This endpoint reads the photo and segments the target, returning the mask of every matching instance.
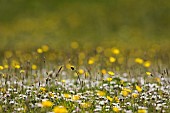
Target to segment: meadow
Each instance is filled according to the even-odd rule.
[[[169,14],[170,10],[170,4],[169,0],[143,0],[139,1],[133,0],[73,0],[47,0],[0,0],[0,113],[170,113],[170,77],[169,73],[170,65],[170,18]]]
[[[3,57],[0,67],[0,78],[1,76],[0,85],[0,112],[13,113],[23,112],[36,113],[34,112],[45,113],[43,112],[50,113],[94,113],[92,112],[101,113],[142,113],[166,113],[170,112],[170,90],[169,67],[169,52],[161,54],[161,49],[158,45],[152,46],[152,48],[146,50],[132,49],[128,50],[127,48],[106,47],[98,46],[94,48],[81,48],[78,42],[71,42],[67,51],[61,51],[52,49],[49,45],[43,45],[34,50],[28,52],[22,51],[5,51]]]

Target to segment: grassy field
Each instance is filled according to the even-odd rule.
[[[132,0],[127,1],[121,0],[109,0],[105,1],[101,0],[74,0],[70,1],[64,0],[60,1],[54,0],[30,0],[26,1],[20,0],[0,0],[0,113],[170,113],[170,77],[169,73],[170,65],[170,31],[169,15],[170,9],[170,2],[167,0],[162,1],[156,0],[144,0],[140,1]]]
[[[0,86],[1,93],[0,94],[0,112],[28,112],[32,113],[39,112],[43,113],[45,112],[52,113],[50,112],[59,113],[68,113],[90,112],[88,113],[99,112],[103,113],[107,112],[118,113],[118,112],[125,113],[144,113],[163,112],[167,113],[170,112],[170,102],[168,98],[170,97],[169,64],[169,54],[161,54],[162,51],[158,51],[160,46],[155,46],[147,50],[129,49],[120,49],[115,47],[109,48],[98,47],[96,48],[81,48],[78,42],[71,42],[69,51],[54,50],[49,48],[46,44],[38,48],[34,51],[27,52],[21,51],[5,51],[0,70],[1,75]]]

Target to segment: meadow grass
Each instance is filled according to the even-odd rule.
[[[48,45],[44,45],[34,50],[27,52],[18,50],[12,51],[9,50],[4,52],[4,56],[1,61],[0,70],[0,112],[5,113],[27,112],[32,113],[38,112],[41,113],[47,112],[48,113],[88,113],[109,113],[153,113],[170,113],[170,91],[169,68],[169,52],[162,54],[158,46],[154,46],[148,50],[136,49],[131,49],[111,47],[104,47],[100,46],[88,49],[81,48],[78,42],[72,42],[69,49],[66,51],[58,51],[49,47]]]

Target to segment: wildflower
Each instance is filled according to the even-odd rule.
[[[69,94],[63,94],[63,97],[66,98],[71,98],[71,95]]]
[[[54,97],[54,93],[50,92],[49,91],[49,96]]]
[[[37,68],[37,67],[34,63],[32,66],[33,71],[34,70],[38,69]]]
[[[124,97],[128,96],[129,92],[128,94],[128,91],[121,91],[121,93]]]
[[[146,61],[145,63],[144,61],[144,65],[143,63],[144,67],[148,67],[147,68],[151,66],[151,62],[150,61]]]
[[[138,109],[138,113],[147,113],[147,110],[145,109]]]
[[[40,87],[40,91],[45,92],[46,90],[46,88],[42,87]]]
[[[55,106],[53,110],[54,113],[68,113],[68,110],[63,106]]]
[[[3,70],[5,68],[2,66],[0,66],[0,70]]]
[[[80,45],[76,42],[72,42],[71,45],[72,50],[73,49],[77,49],[79,46]]]
[[[136,89],[139,93],[140,91],[141,93],[142,89],[140,86],[136,85]]]
[[[116,48],[112,48],[112,53],[117,55],[118,54],[120,53],[120,50]]]
[[[119,107],[113,107],[112,110],[117,113],[121,110],[120,109]]]
[[[132,92],[131,89],[125,88],[123,88],[123,91],[126,91],[130,93]]]
[[[115,102],[119,103],[119,98],[116,96],[117,97],[113,97],[114,101],[117,101]]]
[[[109,82],[112,81],[112,78],[107,78],[108,83]]]
[[[15,68],[16,65],[19,65],[19,62],[16,60],[12,60],[11,62],[11,66]]]
[[[106,74],[106,70],[104,69],[102,69],[101,72],[103,75]]]
[[[76,101],[80,99],[80,96],[78,95],[73,95],[72,98],[73,101]]]
[[[132,93],[132,97],[135,98],[136,98],[140,95],[136,93]]]
[[[6,64],[5,63],[4,68],[8,69],[10,67]]]
[[[112,64],[113,63],[116,61],[116,58],[112,57],[110,57],[109,60]]]
[[[84,74],[84,70],[82,69],[80,69],[78,70],[79,74]]]
[[[149,76],[152,76],[152,73],[151,72],[147,72],[145,73]]]
[[[114,72],[110,71],[108,71],[108,74],[112,76],[114,75]]]
[[[49,107],[53,106],[53,103],[51,101],[47,100],[43,101],[42,102],[42,106],[45,107]]]
[[[111,102],[114,101],[112,100],[114,99],[109,96],[105,97]]]
[[[43,54],[43,50],[40,48],[38,48],[37,51],[37,53],[41,54],[42,52]]]
[[[49,49],[50,48],[46,45],[44,45],[41,47],[43,52],[47,52]]]
[[[20,65],[15,65],[15,68],[18,69],[20,68]]]
[[[89,59],[88,62],[89,65],[94,64],[94,59]]]
[[[105,96],[106,94],[106,92],[102,91],[97,91],[97,95],[100,96]]]
[[[160,78],[156,77],[155,79],[159,84],[161,80],[160,79]]]
[[[72,65],[69,63],[67,65],[66,63],[66,68],[69,69],[70,69]]]
[[[61,80],[62,83],[65,83],[67,81],[65,80]]]
[[[135,61],[136,63],[141,64],[144,62],[143,59],[139,58],[136,58]]]
[[[122,80],[119,81],[121,82],[119,83],[124,84],[124,81]],[[128,88],[123,88],[126,89]]]
[[[83,102],[85,103],[80,103],[80,106],[83,108],[89,108],[91,105],[91,103],[87,102]]]

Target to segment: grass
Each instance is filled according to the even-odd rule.
[[[95,112],[108,113],[106,112],[117,113],[117,112],[124,113],[150,113],[154,112],[165,113],[170,113],[170,102],[168,98],[170,98],[169,71],[169,53],[161,48],[158,46],[153,46],[149,49],[132,49],[100,46],[96,47],[90,47],[86,46],[86,48],[81,47],[78,42],[72,42],[69,48],[65,48],[65,50],[59,50],[51,48],[47,44],[28,52],[19,50],[12,51],[5,51],[4,55],[1,59],[0,72],[0,112],[4,113],[19,112],[26,112],[33,113],[38,112],[42,113],[46,112],[50,113],[53,112],[57,113],[64,112],[74,113],[85,112],[91,113]]]
[[[0,113],[13,113],[17,112],[26,113],[73,113],[109,113],[163,113],[170,113],[170,79],[169,75],[170,63],[169,43],[170,29],[169,17],[168,13],[170,8],[170,1],[165,1],[146,0],[138,1],[133,0],[127,1],[117,1],[109,0],[105,1],[99,0],[90,0],[80,1],[76,0],[68,1],[64,0],[60,1],[32,0],[27,1],[15,0],[8,1],[6,0],[0,0],[0,78]]]

